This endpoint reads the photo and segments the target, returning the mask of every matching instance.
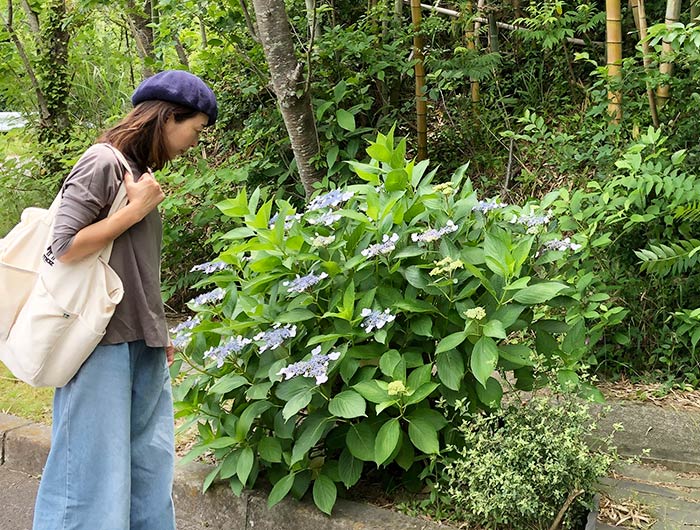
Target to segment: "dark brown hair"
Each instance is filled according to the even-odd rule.
[[[115,126],[103,132],[97,141],[111,144],[132,160],[143,170],[150,168],[154,170],[162,169],[169,160],[163,130],[168,118],[172,115],[176,122],[182,122],[197,115],[199,111],[176,104],[160,100],[148,100],[139,104]]]

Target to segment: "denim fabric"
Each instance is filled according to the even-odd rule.
[[[51,450],[45,467],[36,501],[33,530],[175,530],[175,521],[172,494],[174,467],[174,426],[170,378],[163,348],[149,348],[142,340],[118,345],[98,346],[71,381],[55,391]]]

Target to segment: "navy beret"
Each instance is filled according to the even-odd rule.
[[[217,119],[218,111],[216,98],[212,90],[198,77],[188,72],[180,70],[167,70],[156,74],[144,80],[136,89],[131,98],[132,104],[135,106],[144,101],[151,100],[160,100],[174,103],[191,108],[206,114],[209,118],[207,125],[213,125]]]

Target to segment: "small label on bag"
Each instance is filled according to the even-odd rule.
[[[55,257],[51,248],[51,246],[49,246],[43,255],[43,259],[45,263],[46,263],[50,266],[54,266],[55,262]]]

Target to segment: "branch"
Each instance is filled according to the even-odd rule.
[[[557,515],[549,530],[557,530],[563,518],[565,513],[570,506],[576,498],[584,492],[584,490],[578,490],[576,491],[572,491],[568,496],[564,504]]]
[[[46,119],[49,115],[48,106],[37,78],[35,74],[25,48],[15,31],[12,24],[13,9],[12,8],[12,0],[8,0],[8,19],[5,19],[0,13],[0,18],[17,50],[24,67],[37,96],[37,101],[42,118]]]
[[[239,3],[243,12],[247,28],[252,37],[255,42],[260,43],[260,41],[257,30],[255,24],[252,19],[248,10],[245,0],[239,0]]]
[[[435,6],[424,4],[420,4],[423,9],[447,15],[453,17],[460,17],[462,16],[460,12]],[[531,31],[530,29],[522,26],[517,26],[500,22],[496,22],[497,27],[510,30]],[[566,38],[566,41],[578,45],[587,45],[590,43],[582,39],[574,38]],[[487,24],[489,19],[481,17],[470,17],[472,21]],[[591,41],[590,44],[599,46],[603,46],[604,43],[595,41]],[[411,0],[403,0],[405,4],[409,4]]]

